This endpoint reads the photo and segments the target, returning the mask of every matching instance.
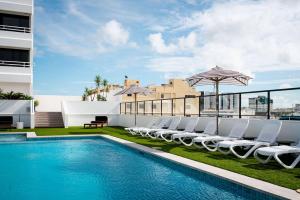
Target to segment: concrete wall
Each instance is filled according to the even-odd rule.
[[[17,123],[19,121],[24,122],[24,127],[29,127],[34,128],[34,113],[32,107],[33,102],[29,100],[0,100],[0,115],[3,116],[13,116],[13,124],[16,125],[16,121]]]
[[[64,101],[81,101],[81,96],[66,96],[48,95],[36,95],[35,94],[34,99],[39,101],[39,106],[36,107],[36,111],[39,112],[61,112],[61,103]]]
[[[61,109],[64,121],[65,127],[74,126],[81,126],[85,123],[91,123],[89,122],[95,120],[95,116],[107,116],[109,125],[113,125],[114,126],[118,125],[118,116],[120,107],[119,107],[121,100],[121,96],[111,96],[111,98],[107,101],[92,101],[94,102],[86,101],[63,101],[62,103],[62,107]]]

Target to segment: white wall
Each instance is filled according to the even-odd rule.
[[[0,115],[3,116],[13,116],[13,121],[15,126],[18,121],[24,122],[24,127],[29,127],[34,128],[34,115],[32,107],[33,102],[30,100],[0,100]]]
[[[36,111],[39,112],[61,112],[61,103],[64,101],[81,101],[81,96],[66,96],[48,95],[34,95],[34,99],[39,101],[39,106],[36,107]]]
[[[33,6],[33,0],[0,0],[0,6],[1,10],[8,11],[21,12],[30,14],[31,12],[32,14]]]
[[[119,107],[121,100],[121,96],[111,96],[109,100],[107,101],[95,101],[91,102],[89,101],[63,101],[62,104],[62,108],[61,108],[64,121],[65,127],[74,126],[81,126],[85,123],[91,123],[89,122],[95,120],[95,116],[107,116],[109,125],[118,125],[117,121],[120,107]]]

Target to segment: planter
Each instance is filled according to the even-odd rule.
[[[24,122],[17,122],[16,124],[16,128],[19,129],[23,129],[24,127]]]

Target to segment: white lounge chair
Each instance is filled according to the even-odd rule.
[[[184,130],[183,131],[175,130],[165,130],[157,132],[156,135],[157,138],[162,138],[164,140],[168,142],[172,142],[172,137],[170,137],[174,134],[190,132],[194,132],[194,130],[197,124],[199,118],[197,117],[191,117],[188,121],[186,126]]]
[[[159,123],[159,124],[156,125],[151,127],[152,128],[142,128],[138,130],[139,134],[142,136],[147,136],[148,132],[155,130],[159,130],[164,128],[167,127],[170,122],[171,118],[167,117],[163,117]]]
[[[300,140],[297,145],[293,146],[282,145],[280,146],[265,147],[259,148],[254,152],[254,157],[260,162],[264,164],[268,162],[274,157],[277,162],[282,166],[285,168],[290,169],[294,168],[300,161]],[[289,155],[287,154],[296,154],[296,156],[292,163],[288,165],[289,164],[286,164],[281,160],[279,156],[285,155]]]
[[[232,153],[239,158],[244,159],[246,158],[254,152],[257,148],[269,146],[276,144],[276,139],[280,131],[282,124],[282,122],[278,120],[269,120],[263,127],[260,132],[258,136],[255,140],[245,140],[225,141],[221,142],[218,144],[218,148],[229,148],[231,153]],[[242,156],[241,153],[236,151],[236,148],[240,148],[242,150],[246,150],[246,152]]]
[[[221,136],[217,135],[213,136],[203,136],[197,137],[193,139],[193,143],[196,147],[200,148],[204,148],[203,147],[210,151],[216,151],[218,147],[218,143],[222,141],[232,141],[241,139],[244,135],[249,123],[249,120],[243,119],[237,119],[235,123],[230,132],[228,135],[229,136]]]
[[[138,134],[140,130],[147,128],[152,128],[153,126],[153,128],[157,126],[161,122],[162,118],[158,118],[160,119],[152,120],[144,127],[131,127],[125,128],[123,129],[127,131],[131,134],[134,135]]]
[[[209,121],[206,126],[203,132],[201,133],[194,132],[190,133],[189,132],[179,133],[172,135],[172,138],[173,142],[180,144],[181,143],[185,145],[186,146],[192,146],[193,144],[193,138],[195,138],[201,136],[211,136],[215,135],[216,131],[216,119]],[[199,122],[201,119],[200,117]],[[191,142],[188,142],[189,141]]]
[[[147,136],[153,139],[157,139],[156,134],[157,132],[162,131],[168,131],[177,130],[177,128],[180,122],[181,118],[182,117],[173,117],[171,120],[171,122],[168,127],[167,129],[152,129],[152,130],[145,133],[145,136]]]

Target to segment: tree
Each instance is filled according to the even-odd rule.
[[[15,100],[30,100],[34,99],[30,96],[23,93],[17,92],[12,92],[14,91],[8,92],[6,92],[6,93],[1,90],[3,89],[0,89],[0,99]]]
[[[103,85],[103,97],[104,95],[104,91],[105,93],[105,97],[107,97],[108,87],[108,82],[105,78],[102,83]]]
[[[96,87],[96,91],[95,95],[98,95],[100,92],[100,87],[103,82],[102,83],[102,79],[100,75],[96,75],[95,78],[94,83],[95,81]]]
[[[38,100],[34,100],[34,111],[36,111],[36,107],[40,106],[39,105],[39,101]]]

